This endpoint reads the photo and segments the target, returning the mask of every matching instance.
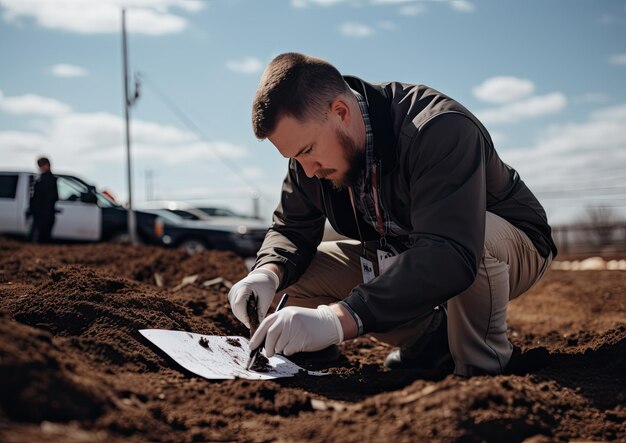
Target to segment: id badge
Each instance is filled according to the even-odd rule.
[[[381,275],[387,271],[397,260],[399,256],[392,253],[394,252],[390,252],[378,249],[377,252],[378,263],[379,267],[379,271]]]
[[[366,258],[361,256],[360,258],[361,266],[363,281],[364,283],[368,283],[376,277],[375,275],[374,268],[372,261]]]

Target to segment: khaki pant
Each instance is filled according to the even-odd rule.
[[[487,212],[484,250],[476,280],[468,289],[447,301],[448,319],[448,335],[450,350],[455,363],[455,374],[469,377],[475,369],[494,374],[501,373],[510,359],[512,347],[507,337],[507,303],[526,291],[541,278],[549,266],[552,257],[543,258],[525,234],[497,215]],[[299,281],[284,291],[290,294],[288,305],[311,307],[338,302],[346,297],[354,287],[362,282],[360,263],[361,244],[356,241],[322,242],[313,261]],[[396,346],[408,346],[417,341],[429,325],[433,315],[429,313],[387,333],[381,334],[371,334],[377,339]],[[376,253],[377,242],[367,243],[368,257],[378,272]]]

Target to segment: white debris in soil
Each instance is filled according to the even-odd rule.
[[[570,261],[566,260],[562,261],[553,261],[550,268],[558,270],[577,271],[600,270],[619,270],[626,271],[626,259],[616,260],[605,260],[600,257],[591,257],[586,259]]]

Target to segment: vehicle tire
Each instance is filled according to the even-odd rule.
[[[186,239],[179,243],[178,248],[184,250],[190,255],[196,253],[200,252],[205,251],[209,248],[207,244],[203,240],[194,238]]]
[[[127,232],[123,231],[114,234],[109,238],[108,242],[114,243],[127,244],[131,244],[130,237],[130,236]],[[137,244],[145,244],[144,240],[140,234],[138,234],[137,237]]]
[[[118,243],[129,244],[130,242],[130,237],[128,233],[126,232],[117,232],[110,237],[108,241],[112,243]]]

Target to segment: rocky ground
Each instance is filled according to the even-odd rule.
[[[0,239],[0,441],[6,442],[263,441],[382,441],[537,442],[561,440],[626,441],[626,271],[565,271],[552,269],[530,292],[511,303],[509,315],[510,339],[523,350],[549,354],[545,365],[529,374],[459,379],[447,374],[425,374],[410,370],[389,372],[381,364],[390,347],[365,337],[341,345],[343,355],[325,377],[302,377],[263,382],[239,380],[211,381],[191,375],[153,348],[137,331],[142,328],[178,329],[205,334],[246,335],[247,331],[233,318],[227,305],[228,282],[239,279],[248,272],[242,260],[231,253],[209,252],[189,256],[179,251],[108,244],[64,246],[36,246]]]

